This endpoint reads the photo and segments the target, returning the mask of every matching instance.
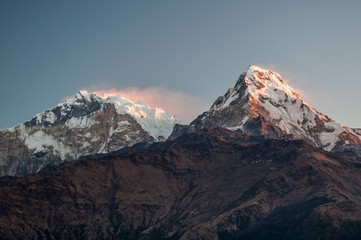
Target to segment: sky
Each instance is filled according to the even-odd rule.
[[[14,126],[31,118],[36,114],[53,107],[81,89],[132,91],[141,96],[150,96],[151,92],[158,96],[160,104],[168,102],[165,110],[171,112],[171,102],[178,103],[177,112],[188,121],[209,108],[215,99],[235,84],[238,77],[250,65],[256,65],[279,72],[285,81],[298,91],[306,102],[331,118],[347,126],[361,128],[361,112],[360,108],[361,76],[361,1],[236,1],[190,0],[116,1],[68,0],[56,1],[0,0],[0,129]]]

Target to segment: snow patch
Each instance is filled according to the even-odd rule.
[[[232,131],[235,131],[241,129],[239,130],[243,130],[244,125],[247,121],[247,120],[250,118],[246,116],[246,117],[243,118],[241,122],[240,122],[238,126],[229,127],[225,127],[228,129]]]
[[[86,116],[83,116],[83,117],[76,118],[78,117],[73,117],[67,120],[65,124],[67,126],[71,129],[84,128],[88,128],[97,123],[99,123],[98,122],[94,120],[90,117]]]
[[[335,121],[329,121],[331,122],[326,122],[325,125],[329,130],[326,132],[322,132],[319,137],[321,142],[326,145],[326,144],[329,146],[324,147],[325,150],[330,151],[335,147],[336,143],[340,140],[338,136],[344,130],[345,130],[340,124]]]
[[[118,122],[118,125],[130,125],[129,121],[125,121],[127,120]]]
[[[9,132],[14,133],[16,129],[16,127],[10,127],[12,128],[8,128],[4,129],[4,131],[8,131]]]
[[[51,111],[49,111],[49,113],[48,111],[46,115],[45,113],[45,119],[44,119],[45,121],[50,123],[53,124],[54,124],[54,123],[56,119],[56,115]]]
[[[127,135],[124,135],[126,139],[127,143],[128,142],[132,139]]]
[[[50,147],[52,147],[53,154],[59,154],[60,158],[64,160],[67,154],[71,154],[71,150],[65,146],[60,142],[56,140],[53,136],[49,135],[44,132],[40,130],[32,134],[25,137],[24,140],[25,145],[30,149],[28,150],[33,150],[33,153],[36,153],[45,151],[49,151]]]

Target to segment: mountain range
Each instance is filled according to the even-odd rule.
[[[235,85],[215,101],[211,108],[186,125],[161,109],[153,109],[141,102],[134,103],[121,96],[115,96],[105,99],[84,91],[51,109],[37,115],[31,120],[0,132],[1,175],[21,175],[0,177],[0,239],[359,239],[361,231],[361,129],[354,129],[343,126],[310,106],[292,89],[278,73],[251,65],[238,79]]]
[[[255,66],[250,66],[239,78],[234,87],[230,89],[216,100],[208,111],[200,115],[188,125],[181,125],[182,121],[177,120],[173,114],[167,113],[159,108],[151,108],[141,101],[135,103],[122,96],[110,96],[105,99],[84,90],[80,91],[73,97],[51,109],[38,114],[31,119],[14,127],[0,131],[0,176],[9,175],[22,175],[36,172],[51,162],[56,163],[75,160],[83,156],[101,153],[107,153],[132,146],[138,143],[152,143],[158,141],[164,141],[169,137],[174,139],[185,133],[191,133],[203,128],[216,127],[222,127],[231,130],[240,130],[251,135],[275,139],[301,139],[327,151],[342,152],[351,156],[361,156],[361,129],[355,129],[349,128],[331,119],[310,106],[286,83],[278,73]]]

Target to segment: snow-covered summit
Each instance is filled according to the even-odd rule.
[[[248,106],[244,106],[250,108],[250,116],[256,117],[262,114],[262,108],[268,109],[273,119],[281,119],[281,121],[285,119],[293,121],[302,121],[304,120],[303,116],[305,112],[312,119],[315,117],[321,121],[327,121],[330,119],[313,108],[302,99],[297,92],[282,79],[281,75],[271,70],[265,69],[252,65],[250,65],[246,72],[241,75],[234,88],[229,89],[229,94],[221,97],[221,101],[212,106],[211,110],[221,110],[228,107],[233,101],[239,100],[239,97],[243,97],[248,98]],[[244,93],[239,91],[246,86],[246,90]]]
[[[271,70],[251,65],[239,78],[234,87],[229,89],[225,95],[219,97],[214,103],[208,112],[204,113],[190,124],[196,128],[201,128],[209,126],[219,126],[227,128],[231,130],[241,130],[249,134],[256,135],[262,135],[272,138],[290,138],[303,139],[312,143],[316,146],[330,151],[341,145],[354,144],[361,144],[361,140],[354,130],[343,126],[325,115],[319,112],[304,101],[292,87],[288,85],[281,75]]]
[[[114,105],[117,113],[123,115],[128,114],[134,118],[141,125],[143,129],[156,139],[166,139],[171,134],[173,127],[177,121],[175,115],[166,112],[160,108],[152,108],[140,100],[136,102],[133,102],[121,95],[104,95],[107,97],[98,96],[85,90],[80,90],[77,94],[65,100],[63,103],[59,103],[55,108],[47,110],[42,113],[36,115],[32,121],[34,124],[41,125],[55,125],[60,123],[64,123],[71,127],[84,128],[91,126],[93,122],[88,120],[91,115],[104,108],[106,104]]]
[[[37,171],[48,163],[69,160],[74,160],[82,156],[99,153],[106,153],[132,146],[137,143],[151,143],[157,141],[164,141],[171,133],[175,124],[179,122],[174,115],[166,112],[160,108],[152,108],[140,101],[133,102],[120,95],[104,97],[82,90],[73,96],[68,98],[54,107],[36,115],[30,120],[11,128],[0,131],[0,175],[8,174],[13,175],[23,174]]]

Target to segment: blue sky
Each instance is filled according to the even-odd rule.
[[[66,97],[74,94],[80,89],[103,88],[125,89],[130,88],[146,89],[159,87],[165,91],[180,93],[198,99],[197,111],[206,110],[218,96],[234,85],[239,75],[251,64],[273,69],[281,74],[286,81],[300,93],[304,100],[333,119],[350,127],[361,127],[360,95],[361,89],[361,1],[213,1],[209,0],[171,1],[32,1],[2,0],[0,4],[0,94],[0,105],[1,111],[0,128],[10,127],[31,118],[35,114],[54,106]]]

